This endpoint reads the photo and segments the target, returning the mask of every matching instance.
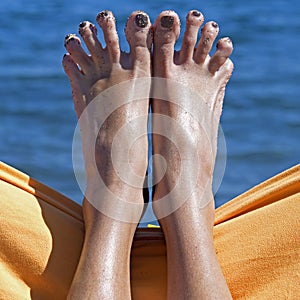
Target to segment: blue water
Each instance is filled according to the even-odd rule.
[[[185,16],[188,10],[196,8],[202,11],[208,21],[213,19],[221,25],[220,36],[230,36],[234,42],[235,48],[232,58],[235,64],[235,71],[227,90],[222,123],[227,145],[226,171],[221,186],[216,195],[217,206],[266,179],[287,168],[299,163],[300,143],[300,2],[296,0],[264,0],[253,0],[249,2],[236,0],[182,1],[110,1],[107,5],[104,1],[88,0],[22,0],[0,0],[0,89],[1,93],[0,108],[0,159],[63,193],[79,203],[83,199],[74,177],[71,152],[73,134],[76,122],[71,99],[71,93],[68,81],[61,67],[61,59],[65,51],[63,45],[64,36],[69,33],[77,32],[78,24],[85,19],[94,21],[96,14],[103,9],[111,9],[118,19],[118,27],[122,49],[128,49],[123,32],[124,25],[130,12],[137,9],[145,10],[153,21],[162,9],[174,9],[181,17],[183,29]]]

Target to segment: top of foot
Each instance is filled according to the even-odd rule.
[[[149,101],[151,69],[150,49],[152,45],[152,27],[148,15],[140,11],[133,12],[128,19],[125,34],[130,47],[130,53],[121,52],[114,16],[111,11],[103,11],[97,15],[96,20],[102,31],[104,36],[106,47],[101,44],[97,37],[97,27],[88,21],[82,22],[79,26],[79,33],[89,52],[87,54],[82,47],[80,38],[73,34],[65,36],[65,46],[68,52],[63,59],[63,66],[70,80],[75,110],[79,120],[80,130],[87,180],[87,184],[85,196],[96,209],[113,218],[128,222],[138,222],[141,213],[140,206],[144,204],[142,196],[142,189],[147,166],[147,120]],[[137,88],[137,79],[149,78],[141,88]],[[127,201],[139,205],[130,207],[124,205]],[[135,154],[139,153],[138,159]]]
[[[166,172],[161,163],[155,164],[156,178],[161,177],[160,172],[165,172],[162,180],[157,183],[154,196],[154,200],[166,198],[173,202],[178,198],[179,203],[167,205],[168,210],[178,208],[189,196],[194,195],[201,203],[201,193],[211,194],[206,190],[211,188],[212,176],[216,153],[218,129],[226,85],[231,76],[233,65],[229,57],[233,50],[233,45],[229,38],[221,38],[217,44],[217,49],[213,55],[209,55],[213,44],[219,32],[219,26],[215,21],[208,22],[202,27],[200,41],[197,40],[199,30],[204,21],[204,16],[199,11],[193,10],[186,15],[186,27],[180,51],[174,51],[174,46],[180,32],[180,23],[178,15],[172,11],[165,11],[160,14],[154,24],[154,44],[153,57],[154,79],[153,122],[153,137],[154,153],[163,156],[167,164]],[[166,212],[161,211],[161,216],[165,216]],[[156,208],[156,214],[160,210]]]

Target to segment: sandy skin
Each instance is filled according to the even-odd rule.
[[[174,53],[174,45],[178,37],[180,28],[179,19],[174,11],[161,12],[152,28],[148,15],[142,12],[135,12],[129,17],[125,32],[130,48],[130,53],[121,53],[116,31],[114,18],[111,12],[105,11],[97,15],[97,21],[104,33],[106,48],[103,47],[97,38],[97,28],[87,21],[80,24],[79,32],[89,51],[90,56],[82,49],[80,39],[74,35],[67,36],[65,42],[68,53],[63,60],[63,65],[71,84],[75,110],[79,118],[92,100],[101,92],[121,82],[132,79],[152,76],[172,80],[190,88],[200,94],[207,106],[207,112],[203,118],[207,125],[198,127],[192,118],[186,118],[185,107],[190,106],[189,98],[183,97],[180,107],[171,102],[153,99],[153,112],[170,118],[183,125],[190,134],[180,140],[183,149],[194,149],[200,156],[200,162],[205,157],[205,165],[193,169],[199,179],[195,191],[180,207],[170,214],[161,218],[159,210],[154,207],[166,238],[168,254],[168,299],[230,299],[230,294],[215,255],[212,234],[214,213],[213,194],[202,182],[211,183],[216,150],[217,130],[222,109],[225,88],[233,69],[233,65],[229,58],[233,48],[230,39],[224,38],[219,41],[217,50],[211,58],[209,53],[219,30],[218,25],[214,22],[207,22],[203,28],[200,40],[197,45],[198,31],[205,18],[199,11],[190,11],[187,16],[187,25],[181,50]],[[83,204],[84,218],[86,229],[85,239],[81,257],[68,299],[130,299],[129,255],[137,220],[130,222],[123,222],[107,216],[96,209],[86,199]],[[87,177],[87,191],[95,201],[106,201],[97,187],[93,174],[99,170],[106,185],[125,202],[133,202],[141,206],[134,214],[141,216],[143,203],[142,188],[133,187],[121,181],[115,172],[110,157],[112,141],[119,128],[131,121],[133,117],[147,115],[150,101],[146,99],[137,105],[130,103],[119,108],[106,120],[98,135],[95,151],[97,167],[90,163],[90,146],[84,146],[88,143],[90,132],[96,129],[90,124],[97,124],[97,120],[92,122],[88,121],[80,123],[83,134],[83,148]],[[181,153],[177,153],[176,147],[162,136],[153,135],[153,143],[154,153],[162,155],[167,163],[167,171],[163,178],[155,187],[154,202],[170,193],[176,183]],[[139,157],[134,165],[135,173],[145,174],[147,165],[147,141],[146,136],[135,143],[133,153],[138,153]],[[204,134],[209,143],[209,148],[204,147],[202,142]],[[153,119],[154,127],[164,126],[161,122]],[[174,201],[180,200],[180,194],[174,194]],[[201,113],[202,103],[194,109]],[[206,204],[199,200],[199,190]],[[153,57],[151,62],[151,50],[153,36]],[[130,97],[124,90],[123,98]],[[120,160],[124,159],[120,151]],[[160,165],[154,165],[159,171]],[[170,100],[174,91],[170,92]],[[189,150],[184,155],[189,156]],[[141,125],[147,127],[147,123]]]
[[[88,200],[84,199],[83,210],[86,233],[81,258],[69,295],[69,299],[130,299],[129,255],[134,233],[142,213],[144,202],[141,188],[131,186],[120,180],[113,167],[111,159],[112,140],[120,128],[131,121],[133,117],[148,115],[149,99],[135,103],[130,102],[126,103],[126,98],[131,96],[131,90],[123,91],[122,96],[126,104],[114,111],[105,121],[98,134],[96,145],[90,145],[90,136],[94,134],[102,120],[95,113],[91,119],[84,118],[80,123],[82,133],[83,149],[86,171]],[[89,22],[82,22],[79,27],[79,32],[91,55],[86,54],[83,49],[79,38],[74,35],[68,35],[65,40],[65,45],[68,52],[63,59],[63,65],[71,84],[74,105],[77,116],[81,117],[87,107],[97,95],[108,88],[133,78],[150,77],[150,48],[152,44],[152,37],[151,24],[148,16],[140,12],[133,12],[127,21],[126,35],[130,48],[130,53],[121,52],[115,25],[115,19],[111,12],[105,11],[99,13],[96,19],[104,34],[106,45],[104,49],[97,38],[97,28]],[[98,201],[110,203],[112,199],[108,199],[99,188],[99,184],[94,175],[98,170],[109,190],[124,201],[137,204],[132,222],[123,222],[110,217],[95,208]],[[131,153],[139,153],[140,157],[133,165],[135,172],[140,174],[141,179],[145,175],[147,166],[147,138],[145,134],[134,146]],[[106,103],[102,102],[101,112],[108,109],[114,99],[109,99]],[[123,160],[122,145],[119,152],[115,156],[116,160]],[[116,208],[120,214],[129,212],[125,204],[122,208]],[[91,155],[95,155],[97,166],[91,160]],[[143,124],[139,124],[147,130],[147,118]],[[142,186],[143,181],[135,185]],[[118,256],[118,263],[114,260]],[[128,164],[128,169],[133,166]],[[146,89],[150,90],[150,84]]]
[[[205,20],[200,12],[194,10],[189,12],[186,19],[186,28],[180,52],[174,52],[174,45],[179,35],[180,29],[180,22],[176,13],[172,11],[165,11],[160,14],[154,25],[154,49],[153,54],[154,76],[166,78],[172,81],[178,82],[178,90],[170,89],[170,100],[174,94],[182,93],[181,103],[175,103],[171,101],[153,100],[153,113],[168,116],[182,126],[186,134],[177,136],[174,129],[176,145],[161,135],[153,135],[153,143],[154,153],[163,156],[167,164],[167,169],[163,178],[155,187],[154,200],[154,209],[165,234],[168,254],[168,299],[230,299],[231,297],[215,254],[212,235],[214,215],[214,202],[211,183],[217,147],[217,138],[219,122],[222,110],[225,88],[233,70],[233,63],[228,59],[233,49],[232,41],[228,38],[221,38],[217,44],[217,50],[210,58],[209,53],[220,29],[216,22],[207,22],[201,30],[201,38],[197,44],[198,30]],[[182,199],[184,193],[181,189],[173,194],[166,207],[171,211],[175,201],[180,204],[178,209],[166,216],[160,217],[160,208],[155,206],[155,202],[174,191],[181,174],[181,164],[186,165],[189,161],[189,172],[184,175],[183,181],[190,194],[186,199]],[[200,95],[199,101],[193,101],[185,92],[184,86]],[[161,127],[166,125],[154,118],[153,122],[155,126]],[[197,155],[199,164],[195,164],[195,155]],[[154,164],[154,169],[159,170],[160,166]],[[199,178],[194,185],[194,177]],[[176,148],[180,144],[180,151]],[[189,186],[192,181],[193,185]]]

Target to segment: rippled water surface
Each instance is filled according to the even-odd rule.
[[[222,123],[227,145],[226,171],[220,188],[216,196],[217,206],[225,202],[256,184],[299,162],[300,142],[300,2],[296,0],[284,1],[254,0],[250,2],[234,0],[184,1],[110,1],[107,5],[104,1],[84,0],[63,1],[59,0],[1,0],[0,9],[0,159],[67,195],[76,201],[81,202],[82,196],[75,179],[72,164],[71,146],[76,120],[72,105],[70,88],[61,66],[61,59],[64,53],[63,41],[66,34],[76,32],[79,23],[83,20],[94,20],[97,13],[104,9],[112,9],[117,18],[122,49],[128,50],[123,31],[126,20],[131,11],[141,9],[149,13],[153,22],[161,10],[174,9],[180,15],[183,27],[187,10],[196,8],[202,11],[208,21],[214,19],[221,27],[220,36],[230,36],[234,42],[235,48],[232,58],[235,64],[235,71],[227,90]]]

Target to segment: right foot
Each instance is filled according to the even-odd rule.
[[[166,175],[155,187],[154,201],[167,195],[172,191],[176,193],[176,185],[180,184],[179,180],[182,176],[189,175],[184,181],[190,185],[198,178],[197,186],[188,186],[190,193],[201,195],[200,191],[205,189],[204,182],[209,186],[211,182],[216,152],[218,128],[226,85],[232,73],[233,65],[229,58],[233,48],[230,38],[222,38],[217,45],[217,50],[213,56],[209,56],[212,45],[219,31],[218,25],[214,22],[207,22],[202,30],[202,36],[196,47],[198,31],[204,20],[203,15],[197,11],[190,11],[187,16],[186,23],[186,29],[183,39],[182,46],[179,52],[174,51],[174,45],[179,35],[180,29],[180,22],[176,13],[172,11],[165,11],[160,14],[154,25],[154,77],[163,78],[163,86],[160,86],[159,79],[155,79],[154,95],[159,94],[158,89],[162,90],[161,94],[168,97],[169,101],[158,99],[153,99],[153,132],[165,132],[168,136],[154,134],[153,139],[154,154],[162,155],[167,163]],[[155,165],[156,174],[161,173],[161,165]],[[181,166],[188,165],[189,174],[185,173]],[[180,190],[178,196],[182,197],[184,191]],[[168,118],[176,122],[169,123]],[[180,160],[184,157],[184,163]],[[178,145],[173,144],[178,141]]]
[[[154,76],[153,101],[153,143],[154,155],[163,156],[165,164],[154,160],[155,179],[160,182],[156,183],[153,201],[153,209],[161,225],[165,235],[168,255],[168,299],[231,299],[230,294],[216,257],[213,240],[214,203],[212,189],[212,177],[216,153],[218,128],[226,85],[232,73],[233,65],[229,58],[233,48],[230,38],[222,38],[217,45],[217,50],[211,58],[209,53],[219,30],[218,25],[214,22],[209,22],[202,28],[202,35],[198,44],[195,49],[198,31],[204,20],[203,15],[197,11],[189,12],[186,22],[186,28],[180,52],[174,52],[174,45],[179,35],[180,23],[177,14],[172,11],[165,11],[160,14],[154,25],[154,52],[153,56]]]

